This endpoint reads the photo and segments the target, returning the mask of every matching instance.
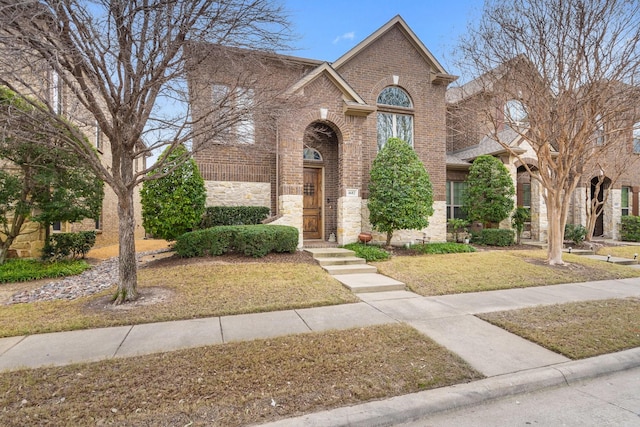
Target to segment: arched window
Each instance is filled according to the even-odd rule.
[[[404,140],[413,147],[413,106],[410,97],[403,89],[395,86],[391,86],[382,90],[377,99],[378,108],[377,119],[377,139],[378,151],[382,149],[389,138],[394,137]]]
[[[527,112],[525,107],[523,103],[518,100],[513,99],[506,102],[504,108],[505,125],[510,127],[514,127],[523,126],[527,121]]]
[[[303,151],[303,160],[308,161],[322,161],[323,159],[319,151],[315,149],[309,147],[305,147]]]
[[[636,153],[640,153],[640,122],[636,122],[633,127],[633,152]]]

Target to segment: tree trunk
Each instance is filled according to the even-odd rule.
[[[137,265],[135,249],[135,224],[133,195],[132,191],[128,191],[123,197],[119,195],[118,200],[119,232],[119,277],[118,288],[114,298],[114,304],[120,304],[129,301],[133,301],[138,298],[137,283]]]
[[[547,206],[548,234],[548,240],[547,263],[550,265],[564,265],[564,262],[562,258],[564,239],[564,230],[566,219],[566,214],[563,214],[563,203],[559,200],[562,196],[557,193],[547,195],[546,200]]]
[[[4,264],[7,258],[9,248],[11,244],[11,243],[6,241],[0,243],[0,265]]]
[[[386,246],[387,248],[391,246],[391,240],[393,235],[393,231],[388,231],[386,235]]]

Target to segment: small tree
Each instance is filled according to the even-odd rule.
[[[49,225],[54,221],[64,221],[75,222],[87,218],[97,218],[100,213],[104,195],[103,184],[90,167],[80,160],[78,156],[57,146],[46,134],[41,134],[38,122],[43,119],[41,114],[24,99],[12,91],[4,87],[0,87],[0,116],[3,122],[9,124],[0,132],[0,161],[2,165],[0,169],[0,238],[0,264],[4,263],[9,249],[16,238],[24,232],[23,226],[29,220],[39,222],[45,228],[45,241],[48,237]],[[81,135],[80,131],[73,127],[77,134]],[[43,139],[42,143],[38,143],[37,139]],[[17,109],[21,114],[14,114]],[[34,117],[33,121],[25,118]]]
[[[162,154],[163,166],[154,173],[161,174],[168,174],[158,179],[154,179],[144,182],[141,192],[141,196],[143,223],[145,230],[160,238],[172,240],[196,227],[201,221],[205,209],[206,191],[203,179],[194,160],[190,159],[185,162],[181,160],[187,152],[185,146],[177,146],[174,150],[168,149]]]
[[[512,217],[512,225],[516,232],[516,241],[518,245],[521,243],[521,237],[524,230],[525,223],[530,217],[530,213],[529,209],[522,207],[517,207],[514,211]]]
[[[433,215],[433,191],[429,176],[424,166],[413,149],[404,141],[397,138],[390,138],[384,147],[378,154],[373,163],[370,173],[369,196],[368,206],[370,214],[369,220],[375,230],[386,233],[386,246],[390,245],[394,230],[406,229],[421,229],[429,226],[428,217]]]
[[[498,223],[508,217],[514,208],[514,201],[515,189],[509,172],[499,159],[488,155],[478,156],[471,166],[467,180],[468,185],[463,197],[463,208],[467,214],[470,221],[479,221],[486,225],[493,223]]]

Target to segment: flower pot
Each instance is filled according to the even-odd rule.
[[[359,241],[366,244],[372,240],[372,235],[371,233],[363,232],[364,233],[360,233],[358,237]]]

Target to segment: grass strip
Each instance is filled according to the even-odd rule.
[[[76,275],[90,268],[90,266],[85,260],[67,260],[52,262],[47,262],[31,259],[8,259],[5,263],[0,265],[0,283],[21,282],[41,279],[46,278],[55,278]]]
[[[3,425],[179,425],[236,426],[262,422],[434,388],[446,386],[482,378],[479,374],[459,358],[408,326],[395,324],[331,332],[304,334],[273,339],[227,344],[154,355],[54,368],[45,368],[0,374],[0,403]]]
[[[529,308],[517,310],[480,314],[478,317],[513,333],[572,359],[581,359],[619,351],[640,346],[640,298],[618,299],[580,302]]]

